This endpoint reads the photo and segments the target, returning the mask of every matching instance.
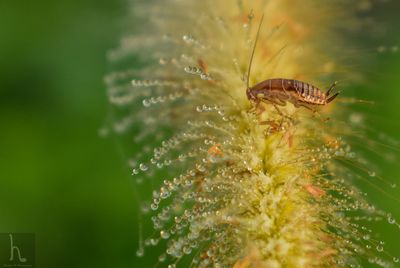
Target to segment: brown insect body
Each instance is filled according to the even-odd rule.
[[[274,78],[276,79],[269,79],[259,83],[252,87],[247,89],[247,96],[249,100],[256,102],[265,101],[284,106],[286,102],[290,102],[296,106],[303,106],[307,107],[315,105],[324,105],[332,101],[340,93],[337,93],[330,97],[329,96],[330,91],[335,87],[335,82],[325,94],[318,88],[308,83],[292,79]]]
[[[287,102],[291,102],[296,107],[303,106],[314,111],[313,106],[320,105],[325,105],[334,100],[340,92],[335,93],[333,96],[329,96],[331,91],[335,87],[336,82],[332,84],[328,91],[324,93],[317,87],[310,84],[298,80],[281,78],[268,79],[259,83],[252,87],[249,86],[249,81],[252,63],[264,15],[263,14],[258,29],[257,34],[250,59],[247,75],[247,88],[246,92],[248,100],[258,103],[262,101],[272,103],[279,112],[276,105],[280,105],[284,106]]]

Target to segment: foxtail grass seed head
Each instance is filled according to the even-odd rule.
[[[366,199],[368,194],[355,185],[371,184],[384,191],[397,185],[385,181],[363,155],[362,147],[376,148],[381,144],[369,138],[364,115],[351,111],[358,101],[341,96],[314,112],[285,100],[283,106],[267,101],[257,105],[246,97],[246,83],[252,86],[266,79],[276,78],[295,79],[324,87],[335,81],[357,75],[344,72],[346,63],[339,61],[345,48],[340,32],[356,32],[358,27],[356,12],[363,7],[338,0],[326,1],[313,0],[291,1],[167,0],[135,3],[133,12],[138,23],[135,35],[124,38],[118,48],[108,54],[115,71],[105,78],[114,112],[112,130],[128,141],[129,162],[138,193],[141,215],[139,225],[153,224],[152,233],[141,229],[137,257],[146,256],[153,247],[161,248],[163,252],[153,263],[162,263],[160,267],[231,267],[238,268],[261,267],[358,267],[367,262],[390,268],[398,263],[400,254],[388,252],[385,244],[371,227],[375,221],[385,221],[399,235],[399,224],[391,214],[376,207]],[[262,15],[264,20],[259,33],[250,76],[246,76]]]

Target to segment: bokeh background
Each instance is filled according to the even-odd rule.
[[[125,0],[104,1],[86,0],[75,1],[67,0],[52,1],[48,0],[32,1],[0,1],[0,232],[31,232],[36,234],[36,267],[150,267],[146,260],[137,259],[135,254],[137,247],[137,209],[130,171],[119,149],[118,141],[112,137],[106,139],[99,137],[99,130],[106,120],[110,110],[102,77],[110,71],[106,58],[107,51],[115,47],[123,34],[141,26],[127,19],[129,3]],[[371,48],[370,53],[375,55],[372,64],[364,68],[368,77],[368,85],[358,88],[352,93],[361,98],[375,100],[377,104],[369,110],[373,119],[371,127],[400,140],[400,51],[394,54],[390,48],[400,44],[400,21],[397,14],[400,9],[400,1],[391,1],[373,8],[372,14],[386,26],[386,35],[366,40],[355,40]],[[386,242],[385,247],[400,255],[400,230],[391,225],[377,223],[377,230]],[[378,206],[390,211],[400,219],[400,202],[372,190],[369,196]],[[399,162],[389,165],[384,164],[384,176],[400,183]],[[390,49],[379,53],[372,52],[381,45]],[[371,154],[372,159],[378,163],[383,160]],[[156,259],[159,253],[148,252]],[[400,190],[394,192],[400,200]],[[392,150],[398,156],[400,151]]]

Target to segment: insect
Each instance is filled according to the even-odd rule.
[[[336,82],[332,84],[326,93],[324,93],[317,87],[301,81],[292,79],[278,78],[268,79],[259,83],[252,87],[249,86],[249,80],[252,62],[264,15],[260,22],[255,42],[249,64],[247,76],[247,85],[246,94],[248,99],[257,105],[261,102],[268,102],[273,104],[280,114],[281,113],[276,105],[285,106],[288,101],[296,107],[303,106],[315,112],[315,106],[328,104],[336,98],[340,92],[335,93],[334,95],[330,96],[331,90],[336,86]]]

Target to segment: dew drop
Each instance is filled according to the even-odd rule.
[[[396,188],[397,186],[397,184],[393,183],[392,185],[391,183],[391,188]]]
[[[169,191],[165,190],[161,192],[160,197],[163,199],[165,199],[169,197],[170,193]]]
[[[389,224],[393,224],[397,221],[392,217],[388,217],[388,219],[387,219]]]
[[[184,254],[188,255],[191,254],[192,250],[193,249],[189,246],[185,246],[183,249]]]
[[[158,259],[160,263],[161,262],[164,262],[166,260],[166,256],[167,255],[163,254],[161,255],[160,255]]]
[[[143,203],[141,206],[141,211],[145,214],[149,212],[149,205],[147,203]]]
[[[393,262],[398,263],[400,260],[399,258],[395,257],[393,257]]]
[[[108,128],[104,127],[100,129],[99,129],[98,133],[100,137],[105,138],[103,137],[107,137],[110,131]]]
[[[206,74],[202,74],[204,73],[200,74],[200,78],[203,80],[211,80],[211,76]]]
[[[148,167],[144,164],[142,162],[139,166],[140,170],[145,171],[149,170],[148,169]]]
[[[386,47],[382,45],[378,47],[377,50],[379,53],[382,53],[386,51]]]
[[[169,231],[165,231],[164,230],[160,231],[160,234],[161,238],[166,239],[168,239],[170,235],[168,232]]]
[[[150,107],[151,103],[148,99],[144,99],[142,102],[144,107]]]
[[[140,247],[142,248],[139,248],[136,252],[136,256],[138,257],[142,257],[144,254],[144,248]]]
[[[156,246],[158,244],[159,240],[157,239],[150,239],[150,241],[151,245]]]
[[[379,245],[375,247],[377,248],[375,249],[379,252],[382,252],[383,250],[383,246]]]
[[[370,177],[375,177],[376,175],[376,173],[372,171],[369,171],[368,174]]]

